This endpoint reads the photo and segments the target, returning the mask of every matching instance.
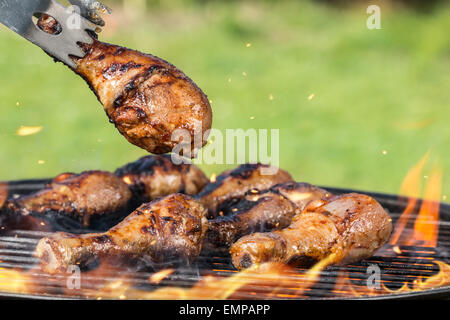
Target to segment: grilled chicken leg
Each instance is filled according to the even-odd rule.
[[[268,233],[257,233],[241,238],[231,246],[230,252],[234,266],[239,269],[247,268],[254,264],[266,262],[277,262],[288,263],[301,266],[306,266],[323,259],[331,254],[335,254],[334,264],[349,263],[369,257],[387,241],[392,231],[392,220],[378,202],[369,196],[358,194],[348,194],[333,198],[329,201],[320,200],[311,202],[303,212],[295,216],[290,226],[282,230]]]
[[[196,195],[209,181],[205,174],[196,166],[192,164],[174,164],[171,159],[171,155],[160,155],[154,156],[150,155],[128,164],[116,170],[115,174],[121,178],[129,187],[133,194],[135,200],[141,203],[150,201],[158,197],[165,196],[174,193],[182,193],[190,195]]]
[[[213,218],[218,216],[223,206],[224,210],[228,206],[230,201],[237,201],[243,197],[249,190],[254,189],[263,190],[278,184],[292,181],[290,174],[280,169],[274,170],[267,170],[273,168],[267,165],[261,164],[243,164],[233,170],[229,170],[224,172],[218,176],[215,181],[207,185],[195,198],[208,209],[208,218]],[[268,175],[263,174],[265,170],[276,173]]]
[[[169,261],[182,262],[191,262],[199,255],[204,235],[207,228],[206,210],[199,204],[187,195],[176,194],[145,204],[140,207],[115,227],[104,233],[77,235],[65,233],[56,233],[39,241],[35,253],[41,260],[41,269],[47,273],[65,272],[70,265],[83,265],[92,259],[106,257],[140,258],[150,263],[160,263]]]
[[[223,212],[224,216],[219,216],[209,221],[209,227],[205,237],[204,248],[206,250],[228,249],[238,238],[256,232],[262,232],[274,229],[282,229],[290,225],[293,217],[304,209],[308,203],[314,200],[325,199],[330,195],[327,191],[305,183],[288,182],[288,183],[278,185],[263,191],[253,190],[249,191],[245,197],[236,203],[229,206]]]
[[[196,84],[181,71],[169,63],[157,57],[121,47],[104,43],[94,39],[92,45],[81,44],[86,54],[83,58],[72,57],[77,66],[74,71],[85,79],[102,104],[110,120],[128,141],[152,153],[161,154],[170,152],[180,143],[191,149],[189,154],[182,154],[184,149],[179,151],[180,155],[195,157],[196,149],[200,148],[208,141],[205,133],[211,128],[212,120],[212,113],[209,101],[206,96]],[[37,25],[44,31],[53,34],[58,32],[58,24],[53,18],[43,14]],[[183,130],[183,134],[179,135],[177,129]],[[191,141],[184,141],[188,135]]]
[[[79,174],[66,173],[58,176],[45,188],[33,194],[14,199],[7,200],[5,205],[7,210],[23,215],[34,214],[44,214],[50,211],[68,215],[82,222],[87,227],[90,223],[91,216],[103,215],[115,212],[126,207],[131,198],[131,193],[126,184],[119,178],[112,173],[100,171],[90,171]]]

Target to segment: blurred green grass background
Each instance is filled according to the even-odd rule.
[[[450,36],[450,6],[444,4],[426,14],[409,8],[390,6],[382,7],[382,30],[366,29],[366,3],[344,8],[308,1],[254,1],[208,2],[176,1],[150,6],[147,14],[128,5],[124,10],[111,1],[103,1],[116,9],[99,39],[157,55],[175,64],[193,79],[209,95],[214,111],[214,128],[276,128],[280,129],[280,166],[292,173],[297,180],[324,185],[397,193],[408,170],[430,149],[433,160],[444,168],[443,194],[450,192],[447,173],[450,168]],[[128,143],[107,120],[102,107],[83,81],[61,64],[56,64],[40,50],[0,25],[0,107],[2,111],[0,122],[0,180],[54,176],[63,171],[79,172],[90,168],[112,170],[145,154],[142,150]],[[43,126],[41,133],[21,138],[15,132],[21,126]],[[231,166],[223,165],[201,165],[208,174],[217,173]]]

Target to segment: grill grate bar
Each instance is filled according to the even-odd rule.
[[[331,276],[340,271],[351,272],[357,274],[366,274],[367,270],[367,267],[375,264],[384,270],[384,272],[388,274],[394,274],[405,275],[409,274],[415,276],[423,274],[427,274],[438,271],[439,269],[437,265],[433,263],[426,264],[384,263],[380,263],[375,260],[370,260],[368,261],[363,261],[360,265],[338,266],[329,266],[326,270],[322,271],[323,274]],[[15,268],[25,269],[29,269],[38,264],[40,259],[34,257],[8,256],[0,255],[0,267],[7,263],[10,265],[14,265]],[[220,267],[216,266],[211,270],[216,274],[220,274],[223,273],[228,275],[237,272],[230,263]],[[189,273],[189,270],[195,270],[195,266],[193,269],[189,269],[183,270],[177,269],[179,272],[183,271]],[[304,272],[304,269],[298,269],[299,273]],[[204,268],[201,267],[196,267],[200,270]],[[213,264],[210,260],[208,264]],[[16,265],[12,263],[17,262]],[[143,272],[139,272],[140,275]]]
[[[0,255],[32,255],[32,251],[28,250],[23,250],[5,249],[0,249]]]
[[[130,287],[134,287],[145,286],[150,289],[155,289],[157,287],[152,285],[147,281],[140,281],[136,279],[124,279],[112,277],[105,277],[103,278],[93,278],[93,281],[87,281],[89,278],[83,278],[82,286],[82,290],[91,289],[96,290],[100,290],[105,287],[107,283],[112,283],[120,281],[120,285],[126,285]],[[16,280],[17,282],[27,286],[27,288],[39,288],[40,290],[48,293],[53,289],[66,290],[65,281],[61,280],[57,281],[54,279],[47,279],[30,279]],[[179,281],[167,280],[161,281],[157,286],[167,286],[190,287],[200,279],[198,278],[185,278]],[[336,285],[335,279],[321,279],[321,281],[306,290],[333,290]],[[272,292],[277,287],[260,284],[245,284],[240,291],[248,290],[249,291],[268,291]],[[357,279],[347,278],[350,279],[353,285],[364,287],[367,279]],[[284,292],[289,291],[297,292],[302,291],[306,291],[301,287],[287,287],[281,286]],[[381,281],[385,285],[390,286],[394,285],[398,288],[405,283],[401,281],[391,282]],[[214,288],[223,289],[220,283],[218,285],[210,284],[209,288],[213,289]],[[322,295],[323,292],[316,292],[316,295]]]
[[[278,287],[269,285],[247,284],[240,288],[239,295],[247,293],[254,295],[251,292],[256,292],[259,294],[265,294],[272,293],[275,291],[283,290],[283,297],[287,294],[292,295],[300,295],[298,294],[320,297],[324,297],[331,293],[335,288],[335,281],[331,281],[323,282],[321,281],[310,288],[298,287],[293,286],[289,287],[282,286]],[[89,290],[93,290],[98,295],[103,287],[104,286],[97,284],[102,281],[121,281],[120,285],[126,285],[130,287],[149,283],[140,283],[134,279],[130,279],[126,280],[113,278],[104,278],[100,280],[95,278],[95,282],[83,282],[80,290],[75,290],[74,295],[81,296],[86,296]],[[19,283],[31,287],[39,287],[40,290],[43,290],[47,293],[52,293],[66,291],[68,296],[70,291],[61,282],[52,282],[46,279],[41,279],[39,280],[24,280]],[[175,285],[179,287],[189,287],[199,279],[194,279],[188,280],[184,279],[184,281],[175,283],[171,281],[163,281],[159,284],[160,286],[171,285]],[[210,291],[214,293],[216,289],[223,290],[223,288],[220,283],[218,284],[211,284],[201,292]],[[365,281],[354,281],[350,279],[354,286],[364,288],[365,284]],[[398,282],[397,288],[404,283]],[[348,292],[350,291],[345,291],[341,290],[341,292]]]
[[[118,277],[103,277],[83,275],[83,290],[88,289],[99,290],[103,286],[95,285],[94,282],[104,282],[123,281],[123,283],[134,286],[139,285],[148,285],[148,276],[152,274],[140,274],[139,279],[132,273],[122,273],[122,275],[131,277],[126,279]],[[182,275],[168,277],[167,279],[160,282],[160,285],[165,285],[183,287],[190,287],[201,278],[197,275],[182,274]],[[316,291],[309,288],[305,294],[311,294],[317,297],[324,297],[328,295],[327,291],[334,290],[336,277],[322,277],[319,283],[313,286]],[[63,279],[64,277],[51,276],[43,273],[32,273],[31,275],[37,276],[43,281],[30,281],[29,285],[41,285],[45,292],[52,292],[61,287],[57,285],[49,285],[50,280],[54,280]],[[405,282],[415,279],[415,277],[410,277],[396,276],[391,280],[386,278],[384,273],[381,281],[386,285],[394,285],[401,286]],[[246,285],[244,290],[256,291],[261,294],[265,292],[272,292],[274,288],[262,285]],[[365,284],[366,278],[360,278],[361,274],[357,273],[351,273],[347,275],[353,284]],[[295,295],[296,288],[283,288],[284,292],[292,290]],[[222,275],[229,276],[230,272],[226,273],[222,272]],[[333,274],[336,276],[342,272],[337,271]],[[291,278],[299,279],[295,275]],[[249,297],[254,296],[253,292]],[[257,276],[252,278],[258,279]],[[283,279],[290,279],[288,277]],[[221,274],[215,274],[219,276]],[[282,296],[285,298],[288,296]]]
[[[32,244],[36,245],[37,244],[39,240],[37,239],[24,238],[14,237],[2,237],[1,240],[2,242],[9,243],[9,242],[13,243],[28,244]]]
[[[12,242],[6,243],[0,240],[0,248],[16,249],[20,250],[21,249],[29,249],[30,251],[34,250],[35,246],[30,247],[30,245],[29,244],[15,243],[10,243]]]
[[[393,277],[389,281],[395,281],[395,279],[400,279],[401,281],[405,281],[411,278],[415,278],[418,276],[424,276],[434,274],[439,270],[435,264],[434,267],[428,269],[410,270],[406,272],[402,269],[383,269],[383,273],[382,276],[387,279]],[[353,267],[349,266],[344,268],[334,267],[329,267],[321,272],[322,277],[335,277],[342,272],[347,272],[355,279],[365,279],[368,275],[365,268],[362,268],[358,266]],[[193,269],[177,269],[175,274],[167,277],[174,281],[184,279],[188,276],[198,279],[199,275],[203,272]],[[131,277],[146,280],[155,273],[149,272],[142,272],[124,271],[119,269],[112,272],[119,277]],[[17,263],[12,263],[13,261],[4,262],[0,263],[0,267],[6,267],[25,270],[29,269],[36,264],[22,263],[22,259],[17,259]],[[238,272],[229,265],[226,267],[231,269],[213,269],[212,274],[219,276],[227,276]],[[295,280],[299,278],[294,273],[291,277],[286,276],[283,278]],[[84,276],[90,279],[89,273]],[[39,276],[44,276],[47,274],[43,273]],[[304,272],[304,270],[299,270],[299,273]],[[56,277],[52,276],[48,275],[48,277]]]
[[[350,268],[363,269],[370,265],[375,263],[380,266],[388,268],[391,267],[395,269],[395,267],[403,269],[407,268],[420,270],[422,269],[426,270],[435,268],[434,260],[450,261],[450,257],[443,255],[443,256],[427,254],[426,255],[417,253],[417,255],[412,254],[410,255],[403,255],[388,257],[390,256],[375,256],[367,260],[361,261],[358,265],[353,265],[329,267],[331,269],[337,269],[342,270]],[[34,248],[27,250],[19,250],[20,244],[14,243],[8,243],[5,248],[0,249],[1,260],[6,260],[10,257],[23,256],[33,256]],[[221,257],[200,256],[197,260],[197,264],[201,265],[205,263],[213,265],[217,270],[220,267],[234,268],[230,264],[229,259]],[[39,259],[34,259],[29,261],[32,263],[37,263]],[[0,240],[0,246],[2,243]],[[297,269],[300,271],[303,269]]]
[[[10,255],[8,256],[0,255],[0,261],[17,262],[19,262],[33,264],[39,263],[39,259],[38,258],[30,257],[12,256]]]

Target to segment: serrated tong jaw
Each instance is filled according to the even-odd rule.
[[[95,32],[99,29],[98,25],[82,16],[82,13],[91,15],[95,15],[93,10],[86,7],[81,7],[74,5],[67,7],[55,0],[0,0],[0,21],[8,27],[25,38],[38,46],[55,58],[75,69],[77,66],[71,57],[85,57],[85,52],[80,48],[80,43],[90,44],[94,41],[88,32]],[[35,19],[43,14],[52,17],[58,24],[59,33],[49,33],[38,27]],[[82,4],[97,3],[97,1],[87,0],[74,0],[70,2]]]

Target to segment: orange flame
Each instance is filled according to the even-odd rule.
[[[30,289],[28,283],[30,282],[30,278],[24,274],[18,271],[5,269],[0,267],[0,292],[17,293],[21,294],[25,294],[30,293]]]
[[[442,177],[443,173],[440,167],[435,166],[432,170],[424,195],[424,200],[414,225],[414,235],[412,239],[415,241],[423,241],[425,246],[435,247],[437,244],[439,228],[439,215],[442,181]]]
[[[164,270],[163,270],[153,274],[149,279],[150,283],[154,284],[158,284],[167,277],[172,274],[175,270],[173,269],[166,269]]]
[[[175,299],[179,300],[194,299],[218,299],[220,300],[229,298],[234,294],[238,294],[240,290],[244,292],[244,287],[251,284],[252,288],[264,285],[274,285],[282,279],[282,275],[288,274],[290,269],[285,265],[274,263],[270,263],[253,267],[229,277],[224,278],[212,276],[208,276],[204,277],[191,288],[188,289],[179,287],[169,287],[161,288],[151,292],[134,289],[122,284],[113,288],[109,284],[101,291],[100,296],[104,297],[117,299],[120,295],[130,299]]]
[[[414,211],[422,190],[423,168],[430,156],[428,151],[423,158],[409,171],[401,187],[401,194],[407,195],[409,198],[407,207],[396,223],[395,230],[390,240],[390,245],[416,245],[418,244],[433,247],[437,245],[438,234],[439,230],[439,214],[443,172],[441,167],[435,164],[432,168],[427,180],[424,193],[422,204],[418,214],[415,218],[413,232],[412,236],[405,228],[408,224],[412,223],[413,216],[412,215]]]
[[[248,269],[236,273],[230,277],[224,277],[207,276],[198,282],[191,288],[171,287],[161,288],[151,292],[134,289],[122,280],[113,284],[109,284],[99,293],[98,297],[104,298],[141,299],[176,299],[180,300],[193,299],[221,300],[232,298],[240,298],[255,295],[266,298],[276,297],[280,298],[293,297],[301,297],[320,277],[321,271],[335,260],[335,255],[331,255],[315,265],[304,273],[299,273],[290,267],[280,263],[266,263],[259,265],[255,265]],[[159,279],[161,275],[166,276],[173,269],[167,269],[153,275]]]
[[[395,231],[391,238],[392,251],[398,255],[403,254],[402,250],[399,245],[437,247],[439,228],[439,217],[442,180],[443,173],[442,168],[435,164],[431,169],[430,173],[427,177],[427,183],[425,187],[422,204],[416,218],[413,214],[422,190],[423,169],[429,157],[430,152],[427,152],[423,158],[409,171],[402,184],[400,193],[409,197],[406,208],[398,220],[395,227]],[[367,296],[413,292],[450,285],[450,266],[442,261],[432,261],[441,268],[437,274],[423,280],[419,278],[413,281],[411,285],[405,282],[401,288],[396,290],[389,289],[383,282],[379,289],[372,289],[367,286],[356,285],[350,282],[350,278],[348,273],[343,273],[339,276],[335,286],[334,292],[346,294],[350,293],[354,296]],[[413,224],[413,228],[411,233],[406,227]]]
[[[8,195],[8,185],[9,184],[0,182],[0,209],[2,208],[7,199]]]
[[[402,235],[405,228],[413,212],[421,192],[422,184],[422,172],[423,168],[429,157],[430,152],[428,151],[420,161],[409,171],[404,180],[401,186],[400,190],[400,194],[407,196],[409,198],[407,206],[404,212],[398,220],[395,227],[393,235],[392,235],[389,243],[393,245],[397,243]]]
[[[433,261],[438,265],[440,269],[438,273],[429,277],[424,280],[420,278],[413,281],[410,285],[406,283],[400,288],[396,290],[389,289],[384,283],[381,283],[379,289],[361,285],[352,284],[348,272],[342,273],[339,277],[334,289],[333,292],[337,294],[348,296],[349,291],[353,297],[375,296],[391,294],[398,294],[422,291],[440,287],[450,286],[450,265],[447,264],[441,261]]]

